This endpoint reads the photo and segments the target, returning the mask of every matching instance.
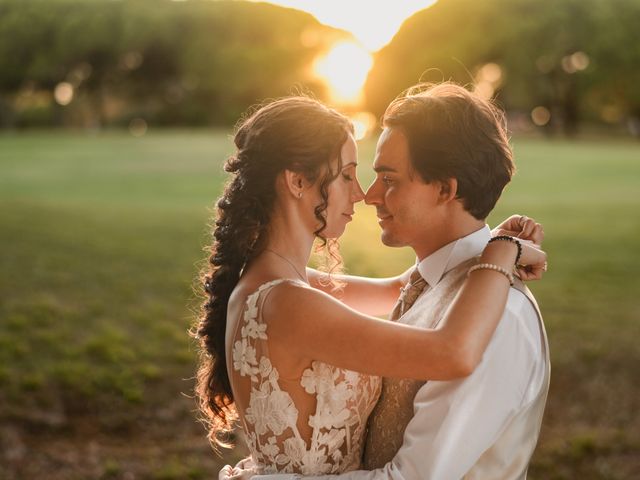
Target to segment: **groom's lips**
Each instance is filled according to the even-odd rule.
[[[377,215],[378,219],[378,222],[381,226],[382,224],[382,223],[393,218],[393,216],[389,214],[379,214]]]

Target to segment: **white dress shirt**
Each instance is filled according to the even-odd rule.
[[[470,376],[454,381],[428,381],[418,392],[414,400],[414,414],[405,431],[402,446],[393,459],[382,468],[371,471],[360,470],[338,475],[339,478],[357,480],[376,479],[413,480],[419,479],[450,480],[462,478],[494,442],[519,411],[534,399],[543,386],[545,370],[539,322],[535,309],[522,293],[512,288],[509,293],[505,311],[479,365]],[[419,262],[418,269],[430,286],[436,285],[445,273],[467,260],[480,254],[490,237],[490,229],[486,226],[476,232],[450,243]],[[254,477],[266,480],[289,479],[299,476],[286,474]],[[311,478],[331,479],[332,475]]]

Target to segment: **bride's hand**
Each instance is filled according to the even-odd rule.
[[[544,238],[543,226],[535,221],[535,220],[525,216],[519,215],[512,215],[497,226],[492,231],[492,236],[509,235],[521,239],[531,241],[539,246],[541,245]]]
[[[521,239],[515,239],[521,246],[521,254],[517,261],[516,272],[519,277],[524,281],[536,280],[541,279],[543,274],[547,268],[547,255],[539,246],[530,241]],[[483,251],[480,261],[482,263],[489,263],[497,265],[508,271],[512,270],[514,266],[516,247],[510,239],[505,238],[490,241]]]
[[[516,271],[521,280],[525,281],[538,280],[542,278],[543,274],[547,269],[547,254],[537,245],[534,242],[522,239],[519,239],[520,243],[522,246],[522,254],[516,268]]]

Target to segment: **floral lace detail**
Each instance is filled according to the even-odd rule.
[[[271,364],[266,346],[267,334],[267,325],[261,321],[260,304],[267,290],[285,280],[277,280],[263,285],[247,299],[241,325],[240,338],[235,341],[232,349],[233,369],[242,376],[250,379],[250,394],[248,404],[244,412],[244,424],[247,436],[247,441],[259,473],[298,473],[309,475],[341,473],[359,468],[362,456],[367,419],[380,393],[380,379],[335,367],[318,361],[313,361],[310,367],[303,372],[300,383],[305,392],[316,397],[315,413],[309,416],[308,424],[312,429],[311,437],[304,440],[297,427],[299,412],[289,393],[280,388],[278,370]]]

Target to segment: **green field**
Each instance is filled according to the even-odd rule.
[[[220,166],[232,147],[227,132],[166,131],[135,138],[123,133],[31,133],[0,136],[0,471],[2,479],[149,478],[215,478],[220,460],[210,449],[190,398],[195,357],[194,345],[187,334],[197,303],[192,284],[204,256],[211,207],[225,179]],[[640,144],[622,140],[553,141],[515,138],[514,145],[519,171],[490,220],[492,224],[511,213],[524,213],[544,223],[550,268],[544,280],[531,286],[545,314],[552,352],[552,383],[542,435],[530,472],[531,479],[640,479],[640,348],[640,279]],[[411,251],[382,248],[372,208],[361,205],[341,244],[349,273],[381,275],[399,272],[412,262]],[[371,181],[372,141],[361,144],[361,182]],[[224,452],[224,461],[234,461],[243,451]]]

